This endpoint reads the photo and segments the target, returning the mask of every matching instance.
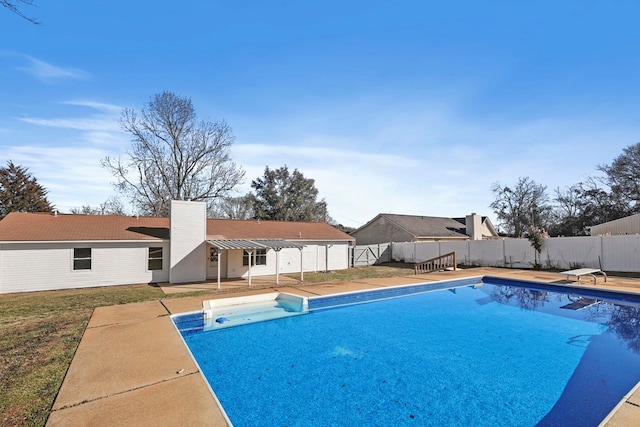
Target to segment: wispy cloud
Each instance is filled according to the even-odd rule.
[[[107,171],[99,167],[100,159],[109,153],[105,150],[97,148],[62,147],[58,146],[48,147],[33,144],[29,145],[2,147],[3,154],[15,163],[27,167],[29,171],[49,192],[49,199],[59,210],[68,211],[72,208],[87,205],[95,206],[105,201],[112,193],[113,189],[110,183],[113,179]]]
[[[73,207],[79,207],[83,205],[99,205],[114,193],[111,184],[113,178],[108,171],[100,167],[100,162],[104,157],[123,154],[126,150],[127,138],[119,127],[120,106],[91,100],[72,100],[59,103],[54,113],[59,117],[22,117],[17,120],[34,126],[29,131],[29,140],[19,145],[4,145],[0,140],[0,150],[2,156],[28,168],[31,172],[49,192],[49,200],[63,211],[68,211]]]
[[[123,108],[122,106],[100,102],[93,101],[87,100],[73,100],[71,101],[65,101],[60,103],[62,104],[87,107],[107,113],[116,114],[120,114]]]
[[[70,118],[54,118],[22,117],[17,119],[23,122],[39,126],[75,130],[85,131],[85,138],[90,141],[97,144],[110,144],[114,142],[114,139],[119,139],[119,135],[121,131],[119,124],[119,115],[123,108],[116,105],[86,100],[61,101],[60,105],[67,105],[75,107],[85,107],[90,110],[86,114]]]
[[[88,72],[75,68],[58,66],[25,54],[20,54],[20,56],[27,61],[27,65],[18,67],[19,70],[27,72],[37,79],[46,83],[49,83],[62,80],[86,80],[90,78],[90,74]]]
[[[306,177],[314,179],[322,197],[327,199],[330,214],[343,223],[360,226],[380,212],[452,216],[458,216],[474,212],[491,215],[489,205],[492,201],[491,185],[496,182],[509,185],[524,175],[546,186],[551,197],[554,188],[572,185],[595,173],[596,164],[609,162],[626,146],[632,144],[638,129],[632,124],[601,117],[540,117],[482,121],[460,115],[454,101],[439,105],[412,104],[410,109],[393,105],[391,109],[382,102],[370,103],[366,109],[360,104],[351,109],[340,105],[324,106],[276,120],[254,117],[235,125],[240,132],[231,157],[245,168],[247,179],[243,191],[249,191],[251,180],[263,175],[264,167],[276,168],[284,165],[301,170]]]

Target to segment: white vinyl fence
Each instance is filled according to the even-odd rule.
[[[640,235],[625,235],[624,236],[562,237],[545,239],[538,263],[545,268],[571,269],[584,267],[593,268],[600,268],[605,271],[618,272],[640,272]],[[417,263],[451,252],[455,251],[459,263],[465,265],[519,268],[532,268],[535,263],[535,252],[527,238],[494,240],[452,242],[420,242],[392,243],[391,256],[394,261]]]

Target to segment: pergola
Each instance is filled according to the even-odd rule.
[[[280,250],[284,248],[296,248],[300,250],[300,280],[303,281],[302,249],[306,246],[304,245],[281,239],[214,239],[212,240],[206,240],[208,244],[214,247],[219,251],[230,250],[243,250],[249,255],[248,274],[248,279],[249,287],[251,287],[251,261],[253,251],[259,249],[273,249],[276,253],[276,284],[279,284],[279,264]],[[217,264],[217,289],[220,289],[220,261]]]

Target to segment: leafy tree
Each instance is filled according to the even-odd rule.
[[[0,219],[9,213],[14,211],[21,212],[50,212],[54,209],[47,199],[47,191],[38,183],[36,178],[32,177],[27,168],[16,166],[10,160],[5,168],[0,168]]]
[[[121,118],[121,127],[131,135],[132,143],[127,162],[122,162],[120,158],[104,158],[101,165],[109,170],[116,179],[116,189],[128,196],[140,214],[152,216],[168,216],[170,200],[182,200],[205,201],[211,206],[217,198],[226,196],[244,177],[244,171],[230,159],[229,150],[235,138],[229,125],[224,121],[198,121],[190,98],[164,91],[153,96],[139,114],[132,109],[124,109]]]
[[[628,213],[636,213],[640,212],[640,142],[623,149],[623,153],[614,159],[610,165],[599,165],[597,169],[604,172],[605,176],[602,181],[610,188],[612,196],[628,207]]]
[[[546,192],[546,186],[539,184],[527,177],[521,177],[514,187],[502,186],[498,183],[494,184],[491,189],[496,198],[490,206],[496,214],[498,219],[508,234],[517,237],[523,237],[526,231],[532,226],[537,226],[546,227],[549,221],[551,209]]]
[[[14,13],[25,19],[33,24],[40,25],[40,22],[36,19],[28,16],[23,13],[21,9],[21,5],[34,6],[33,0],[0,0],[0,5],[8,9]]]
[[[318,191],[315,187],[313,179],[306,178],[296,169],[291,173],[286,165],[283,167],[272,170],[266,166],[263,176],[251,182],[251,186],[256,192],[250,196],[255,219],[287,221],[327,222],[327,207],[324,199],[318,202]]]

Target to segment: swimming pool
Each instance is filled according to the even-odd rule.
[[[309,299],[309,314],[207,332],[191,328],[180,332],[229,417],[235,426],[378,425],[596,425],[640,379],[640,298],[590,289],[581,295],[555,292],[560,289],[545,284],[484,277],[481,282],[465,280]],[[362,302],[371,298],[392,298],[368,304],[339,306],[343,303]],[[395,299],[401,292],[423,292],[432,289],[436,290]]]

